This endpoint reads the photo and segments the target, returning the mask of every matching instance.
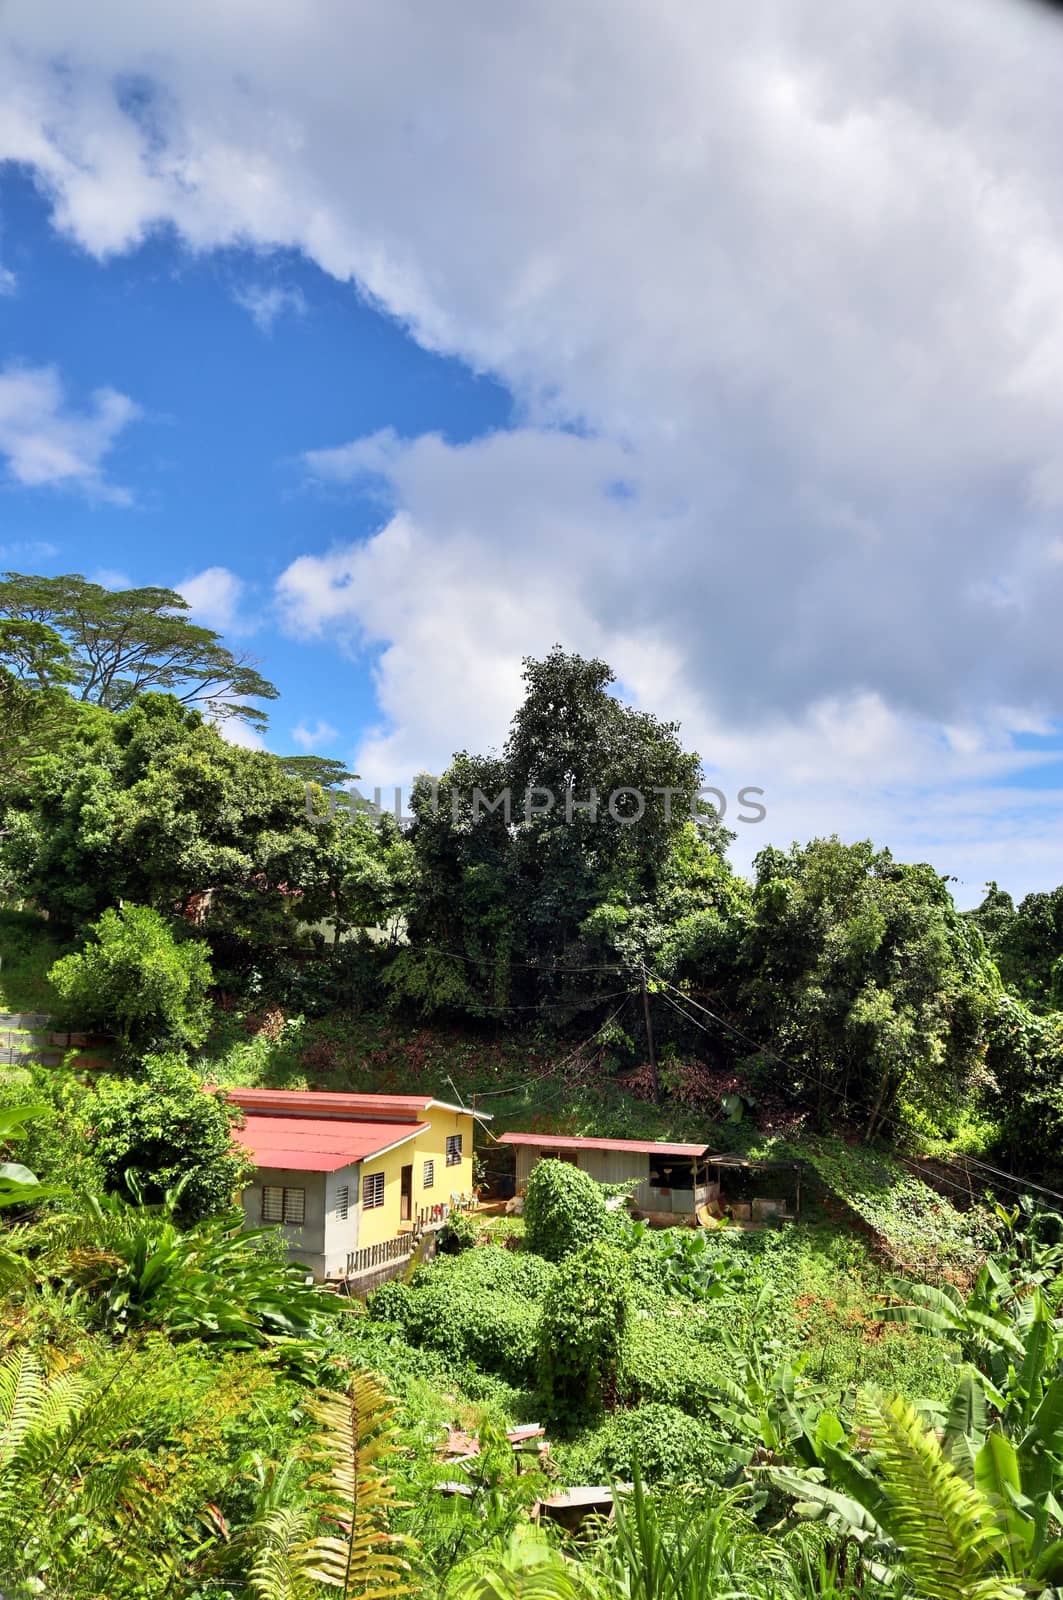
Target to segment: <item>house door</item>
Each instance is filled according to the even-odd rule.
[[[410,1221],[412,1216],[413,1164],[402,1166],[400,1178],[400,1220],[406,1222]]]

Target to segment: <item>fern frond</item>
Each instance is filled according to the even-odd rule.
[[[28,1348],[23,1347],[12,1352],[0,1365],[0,1473],[8,1466],[28,1433],[39,1424],[46,1391],[40,1363]]]
[[[345,1395],[323,1394],[309,1407],[320,1431],[308,1455],[323,1468],[310,1478],[310,1486],[325,1491],[320,1515],[339,1532],[318,1533],[293,1557],[297,1570],[306,1578],[339,1590],[345,1598],[356,1592],[365,1600],[386,1600],[410,1591],[409,1564],[398,1552],[411,1541],[389,1532],[388,1518],[398,1505],[386,1465],[397,1452],[394,1436],[394,1407],[377,1380],[366,1372],[356,1372]]]
[[[885,1499],[879,1510],[879,1519],[903,1554],[905,1567],[924,1600],[1009,1600],[1020,1591],[992,1571],[1005,1542],[991,1503],[950,1465],[935,1434],[924,1429],[914,1409],[906,1401],[866,1392],[861,1395],[857,1411],[858,1425],[866,1430],[879,1467]]]
[[[304,1505],[271,1508],[257,1522],[254,1530],[260,1544],[248,1575],[251,1590],[256,1600],[310,1600],[313,1593],[311,1582],[300,1568],[297,1552],[305,1548],[311,1515]]]

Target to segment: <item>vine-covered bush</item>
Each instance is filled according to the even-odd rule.
[[[559,1262],[608,1234],[610,1220],[603,1190],[589,1175],[571,1164],[546,1158],[537,1164],[530,1175],[524,1202],[525,1240],[527,1248],[551,1261]]]
[[[694,1332],[679,1319],[642,1316],[633,1323],[625,1374],[626,1397],[643,1402],[660,1402],[695,1416],[703,1414],[709,1401],[716,1393],[716,1377],[727,1375],[729,1362],[710,1322]]]
[[[556,1271],[546,1262],[489,1245],[451,1257],[442,1257],[417,1269],[410,1284],[393,1281],[382,1285],[369,1299],[370,1318],[396,1324],[411,1344],[437,1353],[451,1366],[470,1364],[515,1386],[528,1386],[534,1379],[541,1297]]]
[[[539,1381],[545,1402],[557,1422],[598,1417],[616,1397],[627,1347],[631,1308],[631,1286],[626,1255],[618,1246],[597,1241],[563,1261],[545,1298],[539,1330]]]
[[[652,1402],[632,1410],[616,1411],[585,1443],[572,1448],[566,1460],[567,1469],[591,1482],[614,1480],[631,1481],[637,1472],[645,1483],[702,1484],[718,1481],[733,1469],[733,1461],[725,1446],[699,1421],[675,1407]]]

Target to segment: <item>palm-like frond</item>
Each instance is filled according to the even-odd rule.
[[[304,1577],[338,1590],[345,1598],[357,1594],[364,1600],[386,1600],[410,1591],[409,1564],[398,1552],[408,1541],[391,1533],[387,1523],[398,1502],[385,1466],[397,1449],[394,1439],[394,1407],[377,1380],[367,1373],[356,1373],[343,1395],[323,1394],[310,1408],[321,1431],[309,1455],[321,1468],[310,1480],[311,1486],[325,1492],[320,1516],[337,1531],[329,1533],[319,1532],[294,1554],[295,1567]]]
[[[1019,1593],[1016,1587],[992,1571],[1006,1540],[989,1499],[961,1477],[946,1459],[936,1435],[924,1429],[914,1409],[905,1401],[864,1393],[858,1407],[858,1424],[866,1430],[878,1465],[884,1497],[877,1510],[880,1522],[903,1554],[905,1567],[925,1600],[1004,1600]]]

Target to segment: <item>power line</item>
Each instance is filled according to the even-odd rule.
[[[809,1077],[821,1087],[829,1091],[834,1087],[809,1069],[801,1068],[770,1048],[762,1046],[704,1006],[656,974],[648,973],[654,980],[675,993],[688,1004],[695,1007],[759,1053],[770,1055],[789,1070],[801,1077]],[[1063,1203],[1063,1196],[1045,1186],[1032,1183],[1021,1177],[964,1155],[962,1159],[991,1173],[1019,1194],[1029,1193],[1033,1189]],[[663,991],[661,996],[686,1020],[711,1036],[709,1029],[688,1014]],[[966,1188],[935,1172],[935,1177],[960,1193],[970,1196],[970,1185]],[[892,1146],[887,1146],[888,1152],[903,1163],[913,1167],[913,1160]],[[798,1091],[795,1098],[804,1098],[811,1111],[811,1102]]]
[[[611,973],[617,975],[624,974],[625,968],[614,965],[594,965],[572,966],[558,965],[546,966],[541,962],[528,962],[509,960],[506,964],[511,967],[536,971],[545,977],[556,974],[589,973]],[[429,950],[453,959],[461,960],[472,965],[478,965],[477,959],[462,952],[452,951],[431,944],[418,943],[414,948],[421,950]]]
[[[1033,1190],[1063,1202],[1063,1195],[1047,1187],[1023,1179],[1017,1175],[1003,1171],[963,1153],[958,1159],[969,1165],[973,1165],[1000,1178],[1012,1179],[1018,1184],[1023,1184],[1025,1191]]]

